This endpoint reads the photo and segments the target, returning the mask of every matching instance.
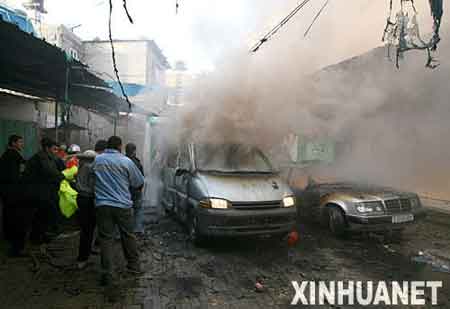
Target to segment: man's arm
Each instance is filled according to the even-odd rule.
[[[56,162],[55,161],[53,165],[51,161],[52,160],[51,158],[43,156],[41,156],[40,160],[42,165],[43,171],[46,175],[48,177],[53,181],[59,184],[65,178],[63,174],[57,170],[56,166]]]
[[[128,168],[129,172],[129,176],[130,186],[133,188],[139,189],[143,187],[144,183],[144,178],[141,172],[133,161],[129,160]]]

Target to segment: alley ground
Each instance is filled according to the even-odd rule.
[[[139,278],[129,277],[119,270],[125,268],[119,242],[117,242],[117,260],[120,276],[120,285],[108,290],[99,287],[98,282],[99,257],[95,255],[86,271],[78,271],[73,268],[77,239],[76,231],[56,240],[44,250],[33,248],[33,258],[10,259],[5,256],[3,248],[0,259],[0,308],[40,308],[44,309],[63,308],[117,308],[140,309],[165,308],[286,308],[294,295],[290,280],[399,280],[442,280],[444,285],[439,294],[439,306],[433,308],[450,308],[450,273],[412,260],[421,252],[432,257],[440,264],[450,265],[450,216],[432,212],[425,220],[407,229],[402,241],[390,243],[379,237],[364,235],[338,240],[321,230],[308,225],[299,224],[300,240],[297,246],[289,249],[284,242],[269,240],[217,240],[207,249],[195,248],[187,239],[181,227],[170,218],[162,217],[157,224],[150,224],[145,238],[140,240],[145,274]],[[258,294],[254,287],[257,280],[263,281],[264,290]]]

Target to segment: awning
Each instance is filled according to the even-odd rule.
[[[15,25],[0,20],[0,88],[8,89],[34,96],[59,100],[64,99],[66,81],[67,63],[65,53],[61,50],[49,44],[44,41],[22,31]]]
[[[123,107],[128,105],[124,100],[114,94],[112,89],[105,81],[88,71],[87,66],[78,61],[71,59],[59,48],[49,44],[44,41],[22,31],[14,25],[0,20],[0,88],[16,91],[28,95],[72,104],[100,113],[116,116]]]

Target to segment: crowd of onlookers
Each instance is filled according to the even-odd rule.
[[[75,266],[79,269],[84,269],[93,250],[95,234],[97,235],[96,240],[100,246],[102,272],[101,283],[107,285],[112,283],[113,273],[113,247],[114,239],[120,237],[124,254],[127,261],[127,271],[136,274],[141,273],[136,238],[144,232],[143,222],[142,193],[144,182],[143,167],[136,155],[136,146],[130,142],[125,148],[126,155],[122,154],[122,141],[120,137],[112,136],[107,140],[98,140],[93,150],[82,151],[78,145],[60,146],[53,140],[44,137],[41,141],[41,149],[28,160],[23,159],[24,138],[13,134],[9,139],[7,148],[0,158],[0,195],[3,206],[3,219],[4,235],[10,246],[9,256],[13,257],[29,256],[26,249],[28,241],[34,244],[46,244],[62,232],[63,217],[60,210],[60,183],[67,178],[65,171],[76,167],[76,175],[74,179],[67,179],[76,193],[76,214],[80,227],[79,252]]]

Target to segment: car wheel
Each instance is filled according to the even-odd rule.
[[[188,232],[190,240],[194,243],[195,246],[199,247],[203,247],[207,244],[207,240],[205,236],[200,233],[198,225],[198,219],[196,215],[191,211],[188,217],[188,225],[187,223]]]
[[[337,207],[331,207],[329,208],[328,209],[328,226],[331,232],[336,236],[341,237],[345,235],[346,231],[346,222],[343,211]]]

